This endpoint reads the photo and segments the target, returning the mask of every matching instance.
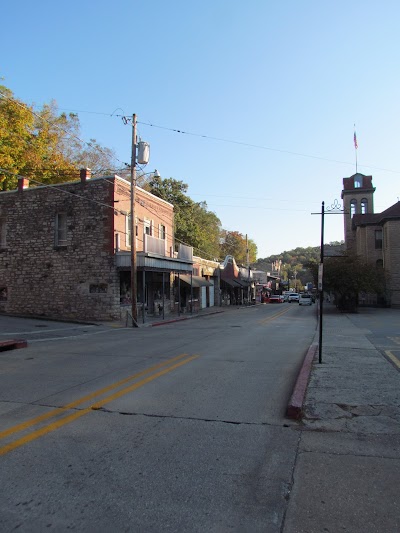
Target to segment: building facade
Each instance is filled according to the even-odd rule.
[[[382,268],[382,274],[385,278],[386,288],[385,302],[381,302],[394,307],[400,307],[400,201],[380,213],[374,213],[374,195],[375,189],[372,184],[372,176],[366,176],[357,172],[354,176],[343,179],[342,197],[344,206],[344,227],[345,247],[349,252],[359,255],[372,265]],[[376,297],[369,303],[379,303]]]
[[[80,320],[118,320],[129,306],[130,300],[131,243],[130,226],[130,183],[117,176],[91,178],[90,171],[82,169],[80,181],[55,185],[30,187],[27,179],[20,177],[17,190],[0,192],[0,312],[15,315]],[[193,274],[193,255],[191,247],[181,246],[175,251],[173,205],[137,187],[136,191],[135,224],[138,300],[142,314],[160,312],[160,301],[164,304],[163,312],[174,312],[176,301],[175,275]]]

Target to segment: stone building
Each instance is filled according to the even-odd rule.
[[[117,175],[91,179],[90,170],[82,169],[80,181],[54,185],[30,187],[27,179],[20,177],[17,190],[0,192],[0,312],[15,315],[81,320],[119,320],[130,304],[131,239],[130,230],[130,183]],[[136,192],[135,215],[138,305],[142,314],[159,312],[162,301],[163,312],[174,312],[176,296],[175,276],[193,274],[193,248],[181,245],[175,250],[173,205],[137,187]]]
[[[345,245],[346,249],[362,257],[370,263],[382,268],[386,283],[386,304],[396,307],[400,307],[400,202],[396,203],[381,213],[374,213],[373,197],[375,190],[372,184],[372,176],[366,176],[357,172],[354,176],[343,179],[342,197],[344,206],[344,225]]]

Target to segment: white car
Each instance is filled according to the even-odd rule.
[[[299,302],[299,294],[297,293],[290,293],[288,296],[288,302],[290,303],[295,302]]]
[[[312,305],[312,296],[309,294],[300,294],[299,297],[299,305]]]

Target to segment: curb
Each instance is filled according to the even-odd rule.
[[[217,311],[211,312],[201,315],[199,314],[191,316],[181,317],[176,318],[168,320],[166,320],[158,322],[154,322],[149,324],[149,327],[155,327],[177,322],[188,320],[195,318],[198,318],[208,316],[215,314],[223,313],[225,311],[219,310]]]
[[[318,344],[314,344],[309,347],[301,368],[291,397],[286,412],[286,417],[291,419],[300,420],[303,414],[303,405],[312,366],[312,363],[317,352]]]

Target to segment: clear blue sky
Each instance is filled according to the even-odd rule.
[[[227,230],[238,231],[256,241],[260,258],[300,246],[318,246],[320,242],[320,216],[310,214],[319,211],[323,200],[327,206],[341,197],[342,178],[355,173],[354,122],[358,140],[358,171],[373,175],[376,213],[390,207],[400,196],[397,129],[399,120],[399,40],[400,2],[396,0],[275,1],[269,0],[156,0],[76,1],[63,2],[22,0],[2,7],[2,53],[0,75],[19,100],[40,106],[54,99],[61,110],[78,111],[81,127],[81,137],[114,149],[120,162],[130,162],[131,130],[116,114],[138,115],[140,137],[151,144],[151,158],[146,172],[157,168],[163,178],[171,177],[189,184],[188,195],[195,201],[205,201]],[[337,215],[325,219],[325,242],[344,239],[342,217]],[[197,135],[177,133],[173,129]]]

